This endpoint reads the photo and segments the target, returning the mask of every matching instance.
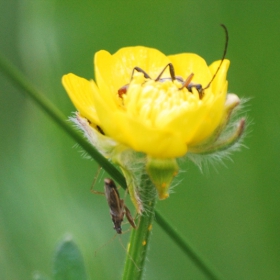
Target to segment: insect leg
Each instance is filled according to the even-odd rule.
[[[134,74],[135,70],[136,71],[140,73],[144,73],[143,74],[146,79],[151,79],[151,78],[144,70],[139,67],[134,67],[132,73],[130,83],[132,81]]]
[[[161,78],[161,77],[166,69],[168,67],[169,67],[170,75],[170,76],[173,82],[176,79],[175,74],[175,72],[174,67],[172,63],[170,63],[166,65],[155,80],[155,81],[159,81]]]
[[[191,83],[191,81],[194,75],[194,73],[191,73],[186,79],[183,83],[182,85],[183,86],[178,89],[181,90],[186,87],[188,90],[188,91],[192,93],[192,89],[194,86],[197,90],[199,94],[199,98],[202,99],[203,95],[203,93],[202,86],[199,84],[195,84]]]
[[[104,192],[101,192],[94,190],[94,185],[95,185],[98,178],[101,170],[103,168],[100,166],[98,166],[98,169],[95,175],[90,191],[95,194],[99,194],[104,195]]]
[[[136,228],[136,225],[130,211],[126,205],[124,205],[125,213],[127,219],[133,228]]]
[[[134,67],[131,75],[130,82],[130,84],[134,76],[134,72],[136,71],[142,73],[143,73],[144,77],[147,79],[151,79],[151,78],[144,70],[139,67]],[[118,90],[118,94],[121,99],[123,95],[127,93],[127,90],[129,86],[129,84],[127,84],[123,86]]]

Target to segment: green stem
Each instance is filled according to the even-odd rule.
[[[214,280],[218,280],[223,279],[223,278],[217,270],[213,267],[211,263],[204,258],[193,245],[186,241],[186,238],[183,238],[179,233],[175,231],[173,226],[163,218],[163,216],[157,212],[155,212],[155,219],[158,224],[162,227],[167,234],[178,246],[185,254],[189,256],[189,257],[200,270],[207,278],[208,279]]]
[[[154,219],[155,209],[155,195],[150,200],[145,203],[145,213],[139,218],[140,220],[137,229],[131,231],[130,239],[123,272],[122,280],[137,280],[141,279],[144,268],[145,261],[150,239],[150,235],[152,228],[152,223]],[[141,181],[146,183],[142,188],[143,193],[149,193],[152,187],[153,189],[154,187],[151,181],[147,178]]]
[[[20,71],[19,71],[0,54],[0,69],[24,92],[44,111],[65,131],[90,155],[94,158],[97,163],[102,166],[107,173],[124,188],[126,188],[126,182],[122,174],[89,143],[66,121],[66,117],[40,92],[26,79]],[[203,273],[210,279],[223,279],[222,277],[218,277],[213,267],[198,254],[195,249],[183,239],[158,212],[155,212],[156,221],[160,226],[175,242],[184,252],[188,256],[198,265]],[[146,227],[150,225],[153,218],[154,209],[150,212],[146,212],[151,216],[142,216],[140,223],[139,228],[143,229],[143,233],[140,236],[140,230],[133,230],[131,236],[132,240],[131,244],[135,244],[133,235],[144,237],[142,240],[148,240],[149,232]],[[134,251],[131,251],[133,247],[131,247],[129,254],[136,254],[137,249],[134,245]],[[152,210],[154,207],[154,202],[152,202]],[[130,271],[129,267],[125,270]],[[142,258],[143,262],[146,258]],[[139,265],[140,268],[144,266]]]

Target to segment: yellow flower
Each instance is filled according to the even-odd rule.
[[[105,135],[136,151],[144,153],[154,158],[177,158],[186,154],[189,147],[198,145],[212,135],[221,122],[224,111],[227,89],[226,73],[229,66],[229,60],[224,60],[215,78],[209,87],[205,89],[203,98],[200,98],[199,93],[194,86],[191,93],[187,87],[182,88],[182,82],[177,79],[172,81],[168,66],[158,81],[154,81],[166,65],[170,63],[174,66],[176,76],[186,79],[192,72],[194,75],[191,83],[206,87],[216,71],[220,61],[215,62],[208,67],[203,58],[195,54],[188,53],[166,56],[156,49],[141,47],[129,47],[121,49],[113,55],[105,51],[100,51],[96,53],[94,61],[96,82],[88,81],[73,74],[63,76],[63,83],[72,101],[82,117],[87,119],[92,127],[101,129]],[[151,78],[145,78],[143,73],[135,71],[132,76],[133,67],[138,67],[145,71]],[[125,93],[120,95],[118,91],[125,85]]]
[[[191,156],[195,154],[207,154],[228,149],[239,139],[244,129],[245,119],[240,119],[235,125],[229,124],[232,112],[240,101],[236,95],[227,93],[227,84],[226,76],[229,65],[229,60],[217,61],[208,66],[204,59],[195,54],[188,53],[166,56],[156,49],[138,46],[123,48],[112,55],[106,51],[97,52],[94,59],[96,81],[84,79],[73,74],[63,76],[62,82],[78,112],[73,120],[84,132],[89,141],[104,155],[119,165],[126,179],[130,196],[139,214],[145,209],[141,201],[148,201],[145,194],[141,195],[141,173],[146,172],[155,186],[160,199],[168,198],[170,185],[179,170],[177,159],[187,154]],[[136,167],[141,162],[141,172],[137,172]]]

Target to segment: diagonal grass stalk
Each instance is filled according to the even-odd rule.
[[[107,173],[124,188],[126,188],[126,183],[124,178],[118,169],[115,167],[106,159],[90,144],[84,139],[82,135],[71,126],[66,120],[67,119],[56,106],[51,103],[40,91],[35,88],[21,72],[17,69],[0,53],[0,68],[13,82],[17,87],[25,93],[44,111],[66,132],[101,166],[102,166]],[[208,261],[198,253],[196,249],[192,246],[176,232],[169,222],[166,221],[161,214],[155,211],[155,220],[169,236],[198,267],[205,276],[209,279],[216,280],[223,279]],[[142,234],[148,238],[149,234],[149,229],[145,228],[149,220],[144,217],[142,220],[144,230],[138,233],[132,233],[131,238],[133,242],[130,253],[133,257],[136,253],[132,250],[138,250],[133,244],[137,245],[139,248],[139,236]],[[131,264],[126,260],[127,272],[130,268]],[[125,267],[124,278],[126,274],[126,269]],[[149,216],[149,219],[153,218],[153,216]],[[141,278],[133,278],[137,280]],[[122,279],[128,279],[127,277]]]

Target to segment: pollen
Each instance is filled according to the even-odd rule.
[[[147,243],[145,239],[142,243],[142,244],[144,247]]]

